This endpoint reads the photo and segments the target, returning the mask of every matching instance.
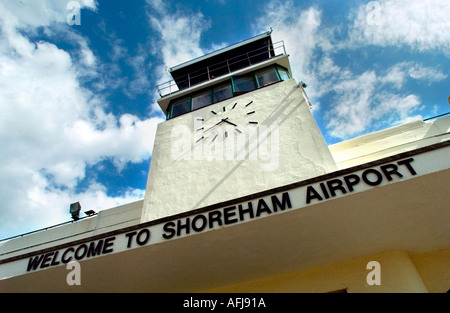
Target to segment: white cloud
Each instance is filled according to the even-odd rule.
[[[408,72],[409,76],[415,79],[422,80],[427,80],[429,83],[434,82],[441,81],[447,78],[449,74],[445,74],[441,72],[441,71],[434,68],[429,67],[425,67],[421,65],[414,65],[414,66],[410,68]]]
[[[309,8],[297,8],[292,1],[272,1],[267,4],[265,12],[256,22],[254,27],[258,34],[271,28],[273,29],[272,37],[274,42],[284,41],[285,47],[290,55],[295,56],[290,58],[291,67],[295,77],[301,80],[308,82],[308,85],[313,85],[312,83],[316,74],[312,71],[311,62],[313,58],[313,54],[316,49],[328,50],[332,47],[324,32],[319,30],[321,23],[321,12],[317,9],[313,7]],[[313,96],[314,92],[310,94],[310,89],[307,93]]]
[[[354,22],[351,31],[350,41],[352,45],[366,45],[370,44],[382,46],[407,46],[421,51],[426,50],[439,50],[449,56],[450,46],[450,21],[448,18],[448,12],[450,12],[450,2],[447,0],[397,0],[397,1],[385,0],[368,2],[358,8]]]
[[[172,11],[168,8],[168,4],[160,0],[146,0],[149,5],[148,14],[149,23],[154,30],[159,34],[157,38],[153,38],[153,53],[161,58],[162,64],[153,68],[156,85],[160,85],[162,89],[170,87],[171,92],[177,90],[176,86],[169,83],[173,79],[169,72],[170,68],[191,60],[201,56],[208,52],[208,46],[204,50],[200,44],[201,34],[210,27],[210,23],[201,12],[193,13],[184,12],[180,9]],[[155,99],[159,98],[155,89]],[[167,90],[163,90],[163,95]],[[158,109],[155,104],[154,109]]]
[[[2,146],[0,153],[0,175],[4,183],[0,191],[2,206],[0,210],[0,238],[13,234],[46,226],[68,220],[68,204],[83,199],[85,205],[100,210],[139,199],[143,197],[143,190],[129,190],[126,194],[115,197],[108,196],[105,187],[93,180],[83,193],[76,193],[75,187],[80,180],[85,178],[87,166],[108,158],[116,164],[119,170],[129,162],[140,162],[150,157],[157,124],[163,120],[156,117],[143,120],[131,114],[123,114],[120,118],[105,112],[106,104],[102,97],[81,86],[80,80],[82,72],[89,68],[94,76],[98,67],[97,60],[85,39],[69,32],[65,33],[78,41],[78,59],[49,42],[31,42],[23,28],[53,25],[61,19],[57,13],[65,12],[65,7],[58,12],[56,2],[48,1],[24,5],[20,2],[7,1],[5,5],[0,4],[0,91],[0,142]],[[95,8],[95,1],[88,1],[84,3]],[[20,13],[16,12],[20,8],[24,10]],[[41,14],[34,17],[33,12]]]
[[[408,62],[401,62],[389,68],[387,74],[383,77],[382,82],[384,84],[390,83],[391,84],[398,89],[402,88],[408,78],[410,78],[427,82],[429,85],[435,82],[441,81],[447,78],[449,76],[438,69],[431,67],[424,66],[420,63]]]
[[[378,87],[390,83],[397,89],[403,82],[403,78],[404,74],[398,70],[398,66],[394,66],[385,76],[379,76],[373,71],[368,71],[349,80],[343,81],[334,88],[335,95],[332,105],[326,115],[328,121],[327,128],[331,136],[342,139],[346,139],[366,132],[375,127],[379,129],[394,125],[407,120],[411,112],[421,109],[421,102],[418,96],[413,94],[401,95],[386,91]]]
[[[429,84],[447,79],[447,74],[438,68],[425,66],[418,62],[404,61],[385,68],[382,63],[374,64],[369,63],[363,72],[358,72],[354,69],[351,58],[347,60],[348,64],[343,65],[343,55],[353,52],[357,48],[374,46],[406,45],[414,49],[422,50],[433,49],[449,51],[450,35],[449,23],[443,12],[448,12],[450,2],[446,1],[431,0],[435,5],[428,6],[421,1],[382,1],[368,2],[357,9],[355,15],[350,16],[349,24],[345,25],[324,26],[322,22],[322,11],[314,7],[300,7],[291,1],[274,1],[267,4],[265,12],[257,21],[255,28],[258,32],[272,26],[274,41],[284,40],[287,52],[291,55],[290,60],[294,77],[307,83],[307,92],[312,101],[314,115],[319,113],[326,122],[327,135],[340,139],[344,139],[409,120],[410,115],[420,116],[415,112],[423,109],[420,98],[412,92],[403,90],[409,80],[420,80]],[[342,34],[345,27],[349,27],[349,37],[338,42],[334,37],[335,33]],[[373,15],[374,7],[378,8],[380,15]],[[364,60],[355,60],[360,66]],[[378,18],[375,25],[371,18]],[[336,63],[338,52],[340,64]],[[425,25],[419,30],[417,25]],[[429,15],[436,15],[434,19]]]
[[[209,28],[209,23],[200,12],[187,15],[177,11],[172,12],[165,9],[163,5],[148,1],[155,10],[149,12],[149,19],[153,28],[160,34],[159,40],[155,40],[155,49],[161,54],[166,67],[172,67],[200,56],[204,54],[200,46],[200,40],[202,32]]]
[[[13,13],[20,25],[20,27],[30,27],[49,26],[53,23],[57,22],[66,22],[66,17],[71,11],[67,9],[67,5],[71,0],[64,1],[52,0],[27,1],[9,0],[3,0],[0,6],[4,6],[7,11]],[[93,11],[97,10],[97,0],[79,0],[75,1],[80,5],[80,9],[86,8]]]

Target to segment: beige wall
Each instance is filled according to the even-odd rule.
[[[286,293],[310,292],[315,293],[332,292],[344,290],[350,293],[393,293],[402,292],[406,293],[445,292],[450,288],[450,281],[449,277],[450,269],[450,249],[431,252],[410,257],[405,251],[391,251],[363,257],[347,261],[280,275],[211,290],[205,292],[253,292]],[[369,261],[377,261],[380,265],[380,285],[369,285],[366,278],[374,268],[366,269]]]

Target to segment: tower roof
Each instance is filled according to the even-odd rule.
[[[264,33],[223,48],[173,67],[169,70],[179,90],[185,89],[217,77],[228,74],[235,71],[266,60],[274,56],[274,51],[270,31]]]

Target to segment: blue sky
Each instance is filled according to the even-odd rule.
[[[244,1],[222,0],[185,1],[135,0],[131,1],[97,0],[0,0],[0,176],[2,180],[0,191],[0,239],[70,220],[69,203],[80,201],[83,211],[90,209],[98,211],[142,199],[144,195],[156,127],[164,118],[156,103],[158,97],[156,85],[172,78],[164,69],[272,29],[273,41],[283,40],[290,57],[294,78],[307,83],[307,92],[313,104],[313,114],[328,144],[334,143],[416,119],[422,119],[449,112],[450,80],[450,4],[449,0],[345,1]],[[80,25],[66,19],[74,15],[80,19]],[[75,8],[80,7],[79,16]]]

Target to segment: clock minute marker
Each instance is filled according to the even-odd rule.
[[[196,143],[197,143],[203,139],[204,139],[204,136],[203,136],[197,140],[196,139]]]

